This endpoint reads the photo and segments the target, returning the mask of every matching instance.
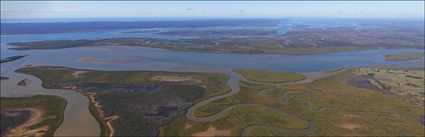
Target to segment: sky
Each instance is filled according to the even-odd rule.
[[[228,18],[271,18],[294,17],[326,17],[381,18],[424,18],[424,1],[410,1],[406,2],[398,1],[319,1],[312,2],[306,1],[269,1],[265,2],[247,1],[148,1],[126,1],[122,2],[112,1],[1,1],[1,19],[42,18],[121,18],[148,17],[183,17]]]

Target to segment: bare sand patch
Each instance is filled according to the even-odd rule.
[[[99,117],[103,118],[103,121],[104,119],[106,125],[110,132],[111,133],[107,136],[111,137],[113,136],[115,131],[111,123],[114,119],[115,120],[119,118],[119,116],[115,115],[110,116],[105,118],[104,113],[104,111],[102,109],[103,106],[99,102],[95,100],[96,93],[94,92],[89,92],[87,93],[86,93],[89,98],[89,101],[93,104],[95,108],[97,113],[98,113]]]
[[[346,114],[343,116],[347,117],[352,118],[361,118],[361,116],[353,114]]]
[[[120,117],[116,115],[114,115],[109,117],[108,117],[104,119],[106,122],[106,124],[109,130],[110,130],[110,134],[107,136],[112,137],[113,136],[115,131],[113,127],[112,126],[111,122],[114,120],[118,119]]]
[[[229,136],[231,135],[231,131],[229,130],[217,130],[214,126],[210,125],[208,129],[206,131],[200,132],[199,132],[192,134],[192,136],[203,137],[208,136],[212,137],[213,136]]]
[[[340,112],[342,113],[339,113],[341,117],[343,120],[340,121],[342,122],[337,123],[336,126],[340,127],[345,129],[352,130],[359,128],[363,128],[364,126],[361,125],[356,123],[355,121],[358,119],[360,119],[362,116],[356,113],[344,112]]]
[[[18,110],[27,110],[31,111],[31,117],[24,123],[12,129],[8,132],[6,136],[33,136],[37,137],[42,136],[48,131],[49,126],[45,126],[30,130],[29,131],[29,127],[30,127],[41,122],[46,119],[55,118],[53,117],[47,117],[43,118],[44,111],[40,109],[32,108],[25,108],[21,109],[14,109],[15,111]]]
[[[186,123],[184,129],[186,129],[186,130],[192,127],[192,124],[188,123]]]
[[[71,74],[75,77],[78,78],[80,75],[81,74],[88,72],[86,71],[75,71]]]
[[[346,129],[353,130],[357,128],[359,128],[363,127],[363,126],[353,123],[341,123],[343,124],[339,124],[338,126]]]

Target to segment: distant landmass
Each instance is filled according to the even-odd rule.
[[[35,34],[62,33],[89,31],[105,30],[110,29],[124,29],[161,28],[165,27],[172,28],[182,28],[205,27],[224,27],[222,26],[230,27],[234,26],[245,27],[256,27],[275,26],[282,20],[274,19],[219,19],[215,20],[187,20],[165,21],[126,21],[122,22],[118,21],[112,22],[111,21],[107,22],[60,22],[38,23],[1,23],[1,35]]]
[[[306,54],[315,54],[348,51],[368,50],[384,48],[387,49],[420,49],[424,48],[424,27],[420,21],[402,20],[357,20],[350,23],[332,24],[326,24],[326,22],[313,23],[307,21],[303,22],[280,21],[271,19],[261,20],[243,20],[221,20],[206,22],[197,20],[191,21],[175,21],[153,22],[141,22],[133,24],[125,22],[83,23],[79,29],[73,30],[84,30],[83,28],[92,26],[91,30],[100,29],[106,29],[140,27],[142,28],[155,27],[159,28],[164,27],[173,29],[154,29],[124,30],[116,35],[112,38],[96,39],[60,40],[21,42],[8,43],[13,46],[9,49],[20,50],[54,49],[83,47],[106,46],[137,46],[166,49],[179,51],[200,52],[227,53],[264,54],[289,54],[293,55]],[[71,31],[72,25],[61,29],[52,29],[56,27],[48,28],[56,32],[67,31]],[[135,34],[130,37],[117,37],[128,33]],[[32,31],[29,28],[28,33],[40,33],[43,31]],[[221,26],[214,28],[204,28],[207,26]],[[176,30],[172,27],[185,27]],[[27,31],[20,28],[21,32]],[[274,26],[275,27],[264,27],[264,26]],[[94,25],[99,23],[99,27]],[[9,33],[6,29],[5,33]],[[10,31],[17,33],[18,31]]]

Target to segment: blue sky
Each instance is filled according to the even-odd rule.
[[[112,18],[121,17],[125,18],[140,17],[218,17],[245,18],[269,18],[292,17],[349,17],[372,18],[376,17],[391,18],[399,18],[397,17],[411,18],[424,17],[424,1],[410,1],[406,2],[396,1],[319,1],[314,2],[300,1],[271,1],[265,2],[243,1],[234,1],[230,2],[222,1],[162,1],[155,2],[149,1],[128,1],[124,2],[108,1],[10,1],[1,1],[1,19],[31,18]]]

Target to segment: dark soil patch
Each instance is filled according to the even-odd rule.
[[[3,136],[11,129],[24,123],[31,117],[31,111],[29,110],[13,110],[9,111],[4,111],[0,112],[1,118],[1,124],[0,135]]]

